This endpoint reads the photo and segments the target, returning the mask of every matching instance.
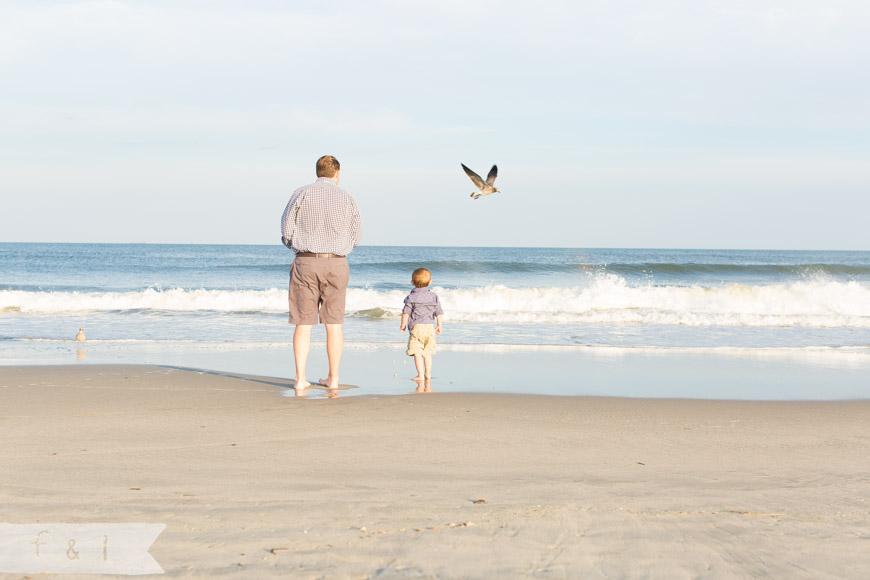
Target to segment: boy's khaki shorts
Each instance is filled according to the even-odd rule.
[[[417,324],[410,330],[407,351],[407,355],[422,355],[427,356],[436,354],[436,341],[435,326],[432,324]]]
[[[289,323],[296,325],[316,325],[319,319],[322,324],[343,324],[344,320],[347,287],[349,280],[349,268],[346,258],[297,257],[291,265],[288,300],[289,304]]]

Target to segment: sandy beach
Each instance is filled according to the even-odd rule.
[[[291,383],[281,379],[153,366],[81,365],[0,367],[0,466],[0,502],[5,523],[70,522],[142,522],[167,524],[150,551],[169,577],[296,578],[676,578],[867,578],[870,572],[870,401],[764,402],[442,393],[302,399],[282,396]]]

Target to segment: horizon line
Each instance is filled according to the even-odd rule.
[[[371,247],[396,248],[458,248],[481,249],[543,249],[566,250],[625,250],[690,251],[719,251],[780,252],[798,251],[809,252],[870,252],[870,249],[861,250],[855,249],[793,248],[760,248],[694,247],[650,247],[628,246],[619,247],[615,246],[519,246],[501,245],[487,246],[465,245],[414,245],[392,244],[364,244],[356,247],[361,248]],[[42,242],[20,241],[0,241],[0,244],[13,245],[17,244],[46,245],[128,245],[169,246],[245,246],[268,247],[285,247],[281,244],[255,243],[220,243],[198,242]]]

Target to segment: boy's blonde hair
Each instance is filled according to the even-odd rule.
[[[424,268],[417,268],[412,274],[412,282],[414,286],[420,288],[425,287],[429,285],[431,281],[431,273],[428,269]]]

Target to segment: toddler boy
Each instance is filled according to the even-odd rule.
[[[401,322],[401,331],[409,328],[409,338],[407,350],[407,355],[413,356],[418,374],[413,380],[420,381],[432,378],[432,357],[436,352],[436,344],[435,335],[441,333],[443,312],[437,295],[431,291],[428,287],[431,282],[431,272],[424,268],[418,268],[412,274],[411,282],[415,287],[405,299]]]

